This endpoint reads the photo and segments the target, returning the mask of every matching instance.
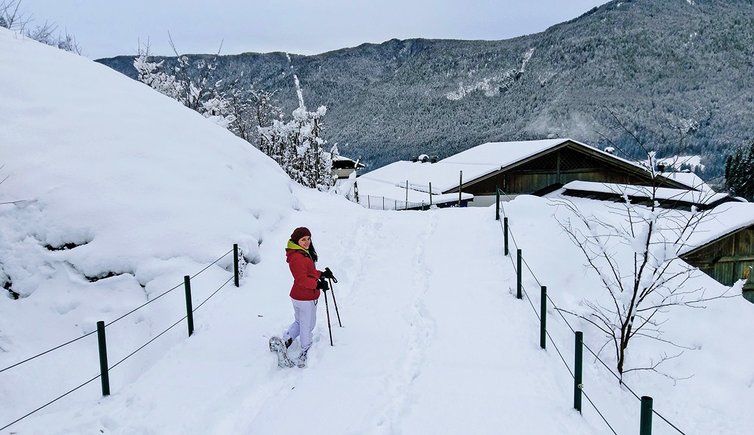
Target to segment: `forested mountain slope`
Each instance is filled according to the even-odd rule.
[[[598,146],[616,145],[625,157],[640,157],[639,148],[615,119],[635,130],[639,138],[664,155],[700,153],[707,168],[705,178],[721,175],[723,158],[733,148],[752,141],[754,109],[754,5],[751,0],[627,0],[610,2],[571,21],[551,27],[544,32],[501,41],[395,40],[307,56],[278,53],[220,56],[217,77],[236,78],[259,89],[278,90],[276,97],[289,114],[296,103],[292,72],[301,79],[308,105],[327,105],[326,134],[331,143],[339,143],[342,153],[363,159],[373,168],[420,153],[434,154],[441,158],[487,141],[531,139],[555,136],[572,137]],[[132,56],[123,56],[99,61],[133,77]]]

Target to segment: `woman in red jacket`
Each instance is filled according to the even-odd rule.
[[[311,240],[311,233],[305,226],[294,229],[286,248],[286,257],[294,280],[290,293],[294,310],[294,321],[283,336],[282,340],[287,349],[295,338],[300,338],[301,352],[296,362],[299,367],[304,367],[306,363],[307,353],[312,343],[312,335],[316,322],[316,311],[317,301],[320,295],[320,289],[327,289],[327,283],[323,278],[333,278],[332,274],[328,269],[324,272],[318,271],[315,266],[317,255]]]

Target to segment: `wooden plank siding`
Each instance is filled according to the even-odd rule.
[[[462,191],[476,195],[494,195],[496,187],[500,187],[506,194],[531,194],[554,185],[562,185],[575,180],[622,184],[649,185],[651,181],[649,173],[620,161],[597,153],[593,153],[581,146],[567,142],[562,146],[554,148],[541,155],[523,161],[485,177],[464,184]],[[664,187],[679,187],[671,180],[662,179]],[[445,193],[457,191],[457,187]]]
[[[744,274],[749,267],[754,267],[754,226],[750,226],[725,236],[700,248],[683,255],[681,258],[688,263],[698,268],[722,284],[730,286],[740,279],[745,278]]]

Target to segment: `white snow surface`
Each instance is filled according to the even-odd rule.
[[[459,197],[458,193],[442,194],[438,194],[433,185],[433,192],[430,199],[428,185],[409,183],[409,188],[407,193],[405,186],[405,180],[402,187],[391,182],[378,180],[363,176],[357,178],[359,194],[359,202],[362,206],[373,209],[398,210],[405,208],[407,194],[408,192],[408,203],[409,207],[413,207],[425,205],[436,204],[453,203],[457,202]],[[461,196],[463,200],[472,200],[474,195],[463,192]]]
[[[665,177],[673,180],[683,184],[691,188],[704,192],[714,192],[714,190],[699,176],[692,172],[660,172],[659,174]]]
[[[462,174],[464,183],[470,181],[499,170],[500,166],[494,162],[483,164],[460,164],[441,161],[436,163],[428,163],[405,161],[397,161],[369,172],[357,178],[364,179],[405,187],[407,180],[410,188],[423,192],[429,192],[429,184],[431,183],[433,193],[440,193],[458,187]]]
[[[87,381],[94,381],[3,430],[1,434],[501,434],[605,434],[611,431],[585,398],[582,415],[572,409],[573,333],[551,306],[548,310],[548,329],[568,365],[567,369],[551,341],[545,351],[538,345],[539,284],[547,285],[550,297],[564,309],[583,312],[583,300],[599,299],[599,284],[553,218],[558,211],[549,199],[522,195],[504,206],[514,236],[511,249],[521,248],[537,279],[526,271],[524,285],[532,304],[515,298],[514,259],[503,255],[502,231],[492,208],[459,208],[412,212],[367,210],[338,196],[296,187],[271,160],[199,115],[96,63],[25,40],[0,28],[0,76],[4,81],[0,105],[0,149],[7,181],[0,186],[1,202],[25,200],[0,206],[0,264],[21,299],[0,296],[0,428]],[[747,434],[752,428],[754,306],[742,300],[740,296],[711,302],[706,309],[676,309],[663,326],[666,339],[690,349],[662,368],[678,381],[650,371],[630,372],[625,381],[637,394],[653,396],[656,410],[687,433]],[[281,334],[291,321],[290,278],[283,249],[293,227],[308,225],[320,256],[318,268],[330,267],[339,279],[334,292],[343,326],[339,328],[332,298],[328,301],[334,346],[329,345],[325,303],[320,299],[314,345],[306,369],[279,369],[267,347],[269,336]],[[619,435],[638,432],[640,402],[586,351],[583,388]],[[96,336],[92,335],[13,368],[8,366],[94,330],[96,320],[111,322],[147,301],[155,301],[106,328],[112,395],[101,396]],[[239,288],[221,285],[232,277],[229,256],[209,265],[238,241],[248,261]],[[628,362],[646,362],[677,349],[659,341],[636,341]],[[195,333],[187,338],[182,278],[210,266],[192,279]],[[593,350],[604,343],[593,327],[571,320]],[[727,290],[701,273],[686,284],[720,292]],[[579,200],[581,208],[609,216],[601,201]],[[678,433],[655,415],[654,434]],[[68,250],[50,251],[43,245],[84,244]],[[122,274],[92,282],[83,278],[111,272]],[[600,354],[610,366],[615,364],[609,350]],[[178,290],[156,298],[175,285]]]
[[[655,198],[659,200],[669,200],[699,204],[711,204],[727,197],[727,194],[719,193],[710,190],[700,191],[689,190],[670,188],[656,188],[653,193],[652,187],[648,186],[639,186],[611,183],[580,181],[571,181],[562,187],[566,190],[576,190],[590,192],[608,193],[626,195],[647,198]]]

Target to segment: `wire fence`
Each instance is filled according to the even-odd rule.
[[[363,195],[359,196],[358,203],[365,208],[379,210],[423,210],[429,207],[429,203],[424,201],[420,202],[403,201],[391,198],[387,198],[383,196]]]
[[[625,387],[634,397],[641,401],[641,398],[604,360],[585,343],[583,343],[583,347],[611,374],[619,381],[621,386]],[[578,386],[581,391],[612,433],[617,435],[617,433],[604,414],[587,394],[582,384]],[[548,330],[547,329],[546,335],[550,342],[556,350],[561,360],[573,379],[576,380],[576,376],[571,368],[568,364],[560,349]],[[546,299],[555,311],[567,326],[573,334],[577,332],[564,315],[562,311],[548,293]],[[510,221],[506,219],[506,225],[500,218],[502,234],[507,238],[506,231],[510,235],[514,245],[517,250],[522,249],[519,243],[516,239],[514,230],[512,232]],[[522,279],[520,284],[522,291],[538,320],[541,320],[541,317],[528,293]],[[651,413],[658,417],[680,434],[685,435],[685,433],[656,410],[653,408]],[[542,288],[542,283],[529,265],[525,258],[521,257],[521,261],[537,284]],[[498,200],[497,203],[498,211],[495,216],[500,216],[500,210],[504,218],[508,218],[504,203]],[[517,275],[519,274],[518,266],[514,262],[513,256],[508,255],[513,268]],[[498,190],[498,194],[504,194],[502,191]]]
[[[238,257],[239,252],[236,244],[233,248],[191,276],[187,276],[184,282],[164,291],[154,298],[109,322],[105,326],[111,325],[121,320],[158,300],[169,293],[182,286],[189,280],[198,276],[230,254],[234,252],[234,274],[218,287],[187,314],[173,323],[167,328],[144,343],[112,365],[107,366],[107,371],[114,369],[184,321],[191,315],[202,307],[232,280],[236,279],[236,285],[238,285],[239,268]],[[88,380],[46,402],[20,417],[0,427],[0,431],[6,429],[82,388],[103,377],[102,372]],[[0,370],[2,373],[77,342],[92,335],[97,334],[99,330],[96,330],[60,344],[49,349],[10,365]],[[189,291],[186,296],[191,296]]]

